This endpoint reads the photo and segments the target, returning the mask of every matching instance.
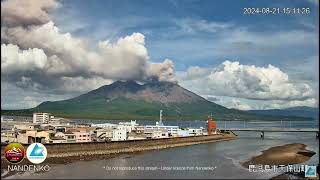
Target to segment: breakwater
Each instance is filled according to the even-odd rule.
[[[199,136],[185,137],[181,137],[158,139],[136,140],[125,141],[107,142],[74,143],[45,144],[48,152],[48,156],[46,161],[54,163],[62,160],[66,162],[66,161],[71,160],[81,160],[85,159],[88,160],[92,159],[108,157],[112,157],[118,154],[127,153],[139,152],[143,151],[161,149],[167,148],[184,146],[198,144],[221,141],[232,140],[237,137],[232,133],[228,134],[210,135]],[[3,156],[3,146],[1,147],[2,155],[2,164],[5,160]],[[24,145],[26,149],[29,145]]]

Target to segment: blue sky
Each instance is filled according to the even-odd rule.
[[[319,81],[318,77],[319,37],[318,23],[319,19],[319,5],[317,0],[285,0],[281,1],[271,0],[245,0],[241,1],[227,0],[222,1],[212,0],[163,0],[159,1],[141,0],[107,0],[103,1],[93,0],[89,1],[83,0],[67,0],[59,2],[59,6],[49,13],[50,19],[61,33],[70,33],[74,38],[78,38],[88,42],[90,50],[96,51],[98,42],[108,40],[115,43],[121,38],[128,36],[134,33],[142,33],[145,39],[145,47],[152,63],[161,63],[165,59],[170,59],[174,64],[175,74],[179,84],[205,97],[214,97],[218,99],[217,103],[233,108],[248,109],[281,108],[299,105],[318,106],[318,95]],[[208,85],[217,86],[212,81],[218,80],[217,69],[225,67],[221,72],[225,73],[223,77],[232,79],[225,82],[250,84],[254,78],[258,83],[264,81],[263,77],[253,75],[252,79],[241,78],[226,72],[227,64],[237,69],[244,74],[254,72],[250,66],[254,66],[254,71],[272,74],[274,69],[267,67],[270,65],[281,70],[279,82],[283,82],[282,78],[290,77],[281,91],[285,91],[285,88],[294,89],[286,94],[277,94],[280,90],[275,90],[275,87],[269,87],[271,94],[259,93],[252,99],[248,95],[234,92],[230,90],[230,96]],[[271,8],[310,8],[310,14],[304,15],[299,14],[253,15],[243,15],[243,9],[248,7]],[[302,86],[308,86],[313,92],[304,98]],[[29,94],[34,105],[43,99],[35,99],[33,95]],[[59,98],[72,97],[78,93],[63,95],[59,94]],[[225,63],[226,61],[236,62],[240,65]],[[8,102],[7,107],[17,107]],[[269,79],[279,75],[270,75]],[[242,89],[239,84],[234,86]],[[196,74],[193,70],[198,67]],[[18,47],[27,48],[23,45]]]
[[[185,70],[189,65],[210,66],[218,64],[227,59],[238,59],[245,63],[249,63],[253,62],[259,65],[271,64],[283,65],[278,62],[294,58],[304,58],[310,54],[317,54],[317,47],[313,44],[302,47],[295,44],[290,47],[282,47],[280,50],[272,49],[272,55],[270,52],[253,54],[244,50],[240,53],[230,54],[234,47],[220,47],[226,50],[226,53],[216,52],[214,47],[221,39],[228,35],[228,31],[240,29],[263,36],[272,36],[275,32],[298,31],[314,32],[317,27],[318,9],[317,5],[308,1],[240,1],[236,2],[231,0],[223,1],[202,0],[168,1],[152,1],[138,0],[133,2],[124,0],[116,1],[107,0],[105,1],[91,1],[64,1],[62,7],[54,14],[58,16],[56,23],[61,25],[61,29],[70,32],[70,28],[73,35],[91,37],[96,40],[107,39],[115,39],[136,32],[142,32],[146,37],[147,45],[150,55],[154,61],[158,61],[164,58],[169,58],[174,59],[177,70]],[[242,9],[246,7],[311,7],[311,15],[244,15]],[[204,27],[200,28],[195,25],[189,29],[181,27],[185,23],[193,24],[192,23],[202,22]],[[215,30],[210,28],[210,23],[219,23],[228,27]],[[291,51],[290,55],[285,52]]]

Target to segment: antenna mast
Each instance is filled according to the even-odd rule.
[[[162,120],[162,110],[160,110],[160,118],[159,125],[162,126],[163,125]]]

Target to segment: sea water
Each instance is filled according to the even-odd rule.
[[[242,178],[246,179],[259,178],[265,179],[275,176],[280,173],[268,172],[249,172],[249,170],[241,166],[241,163],[249,159],[253,156],[261,154],[261,151],[271,147],[293,143],[302,143],[307,145],[307,149],[317,152],[309,161],[300,164],[314,165],[318,165],[319,161],[319,141],[316,137],[315,133],[307,133],[301,132],[295,133],[273,132],[265,132],[264,140],[260,138],[260,132],[239,132],[237,140],[235,140],[195,145],[165,149],[148,151],[131,154],[124,154],[114,158],[89,161],[78,161],[67,164],[51,165],[50,172],[40,173],[30,173],[16,174],[7,178],[95,178],[132,178],[139,179],[146,178],[150,179],[153,178],[157,179],[162,178],[170,179],[171,178],[182,178],[180,179],[197,178],[210,179],[215,178],[219,179],[226,178]],[[314,128],[319,126],[317,123],[308,121],[284,122],[249,122],[232,121],[228,122],[218,122],[218,127],[226,126],[231,127],[263,127],[267,128],[276,127]],[[206,121],[180,121],[166,121],[165,125],[178,125],[181,127],[206,127]],[[137,121],[140,125],[154,124],[154,121]],[[93,122],[89,120],[75,120],[80,123]],[[109,122],[111,121],[93,121],[97,123]],[[110,123],[117,123],[120,121],[113,121]]]

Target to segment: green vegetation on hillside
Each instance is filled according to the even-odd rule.
[[[159,115],[160,108],[164,111],[164,115],[168,120],[173,119],[178,119],[187,120],[196,119],[203,120],[207,119],[208,115],[212,114],[216,120],[290,120],[298,120],[309,119],[307,118],[269,116],[252,114],[242,111],[232,109],[228,109],[224,107],[208,101],[200,101],[189,103],[174,103],[164,104],[153,102],[148,102],[141,100],[136,100],[119,97],[114,99],[102,98],[85,99],[77,98],[63,101],[49,102],[45,102],[34,108],[23,110],[2,110],[1,115],[25,115],[30,116],[34,112],[49,112],[57,116],[68,118],[81,118],[104,119],[121,119],[125,120],[130,119],[147,119],[151,120],[153,119],[157,120]]]

